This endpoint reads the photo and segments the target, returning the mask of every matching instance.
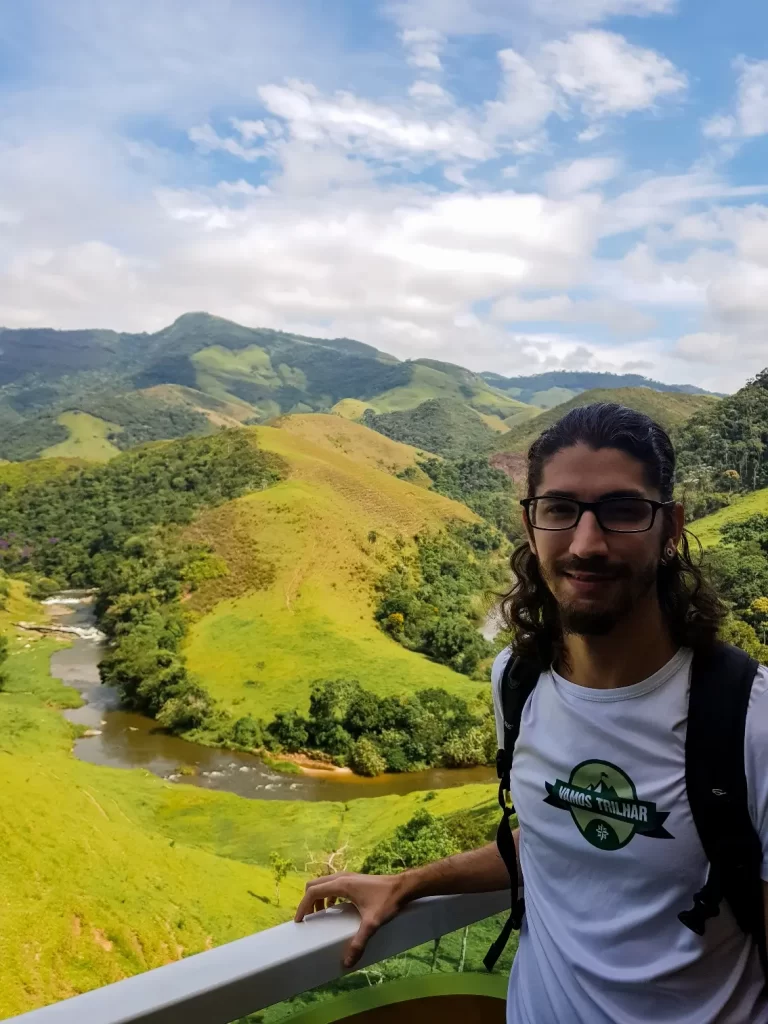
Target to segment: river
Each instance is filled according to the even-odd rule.
[[[371,779],[350,775],[309,776],[279,773],[271,769],[254,755],[205,747],[168,734],[148,717],[121,709],[117,691],[100,683],[98,664],[104,653],[104,644],[97,639],[73,637],[72,646],[53,653],[50,664],[51,674],[79,691],[85,702],[82,707],[64,712],[68,720],[98,734],[80,738],[74,744],[74,754],[79,759],[93,764],[118,768],[143,768],[172,782],[227,792],[254,799],[335,801],[446,788],[471,783],[491,783],[496,780],[493,768],[449,769],[436,768],[421,772],[384,775]],[[62,624],[91,628],[95,625],[92,604],[75,591],[59,595],[65,603],[47,603],[54,620]],[[196,774],[181,774],[181,768],[193,769]]]

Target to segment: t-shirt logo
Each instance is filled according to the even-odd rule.
[[[609,762],[590,760],[581,763],[572,770],[568,783],[558,779],[554,784],[545,781],[547,796],[544,801],[551,806],[570,811],[573,820],[581,833],[590,844],[600,849],[613,851],[625,847],[637,833],[653,838],[674,838],[662,825],[670,812],[657,811],[655,803],[638,799],[634,783],[624,771]]]

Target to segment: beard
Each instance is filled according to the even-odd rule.
[[[641,600],[655,587],[657,580],[657,561],[639,566],[631,566],[625,563],[612,563],[602,559],[576,559],[568,557],[547,568],[540,564],[541,574],[557,604],[563,634],[597,637],[607,635],[623,620],[628,617]],[[582,601],[558,595],[558,583],[569,570],[603,574],[613,582],[610,597],[606,603]]]

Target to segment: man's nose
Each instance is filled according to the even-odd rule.
[[[574,531],[569,550],[570,554],[583,559],[598,556],[606,556],[609,552],[605,533],[599,524],[593,511],[585,511],[582,516]]]

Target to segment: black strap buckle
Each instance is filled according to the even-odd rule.
[[[720,911],[719,900],[715,900],[704,888],[694,895],[694,905],[690,910],[679,912],[678,917],[682,924],[701,937],[705,934],[707,920],[719,915]]]

